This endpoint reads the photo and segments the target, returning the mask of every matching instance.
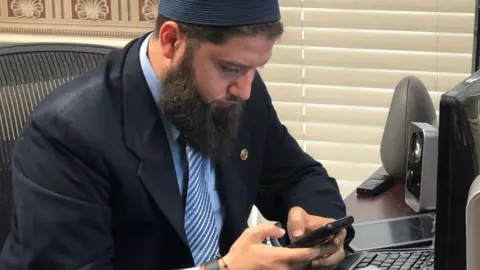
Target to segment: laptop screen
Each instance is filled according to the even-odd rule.
[[[429,245],[432,241],[434,236],[433,227],[433,214],[421,214],[419,215],[409,216],[398,218],[361,223],[356,223],[352,226],[355,230],[355,236],[349,246],[354,252],[361,251],[383,248],[395,248],[419,246],[419,245],[424,246]]]

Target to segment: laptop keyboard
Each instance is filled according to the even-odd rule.
[[[401,251],[379,252],[366,252],[360,261],[351,269],[358,270],[365,268],[369,266],[374,266],[379,269],[384,270],[434,270],[434,254],[433,250],[419,250],[417,251]]]

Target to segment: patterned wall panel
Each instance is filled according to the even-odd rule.
[[[105,21],[105,20],[109,21],[112,19],[111,0],[72,0],[72,9],[73,19],[89,20],[94,21]]]
[[[155,20],[157,12],[157,8],[159,0],[0,0],[0,33],[46,34],[59,35],[106,36],[126,38],[133,38],[153,29],[153,24]]]
[[[155,21],[157,12],[158,0],[139,0],[139,12],[140,20],[143,21]]]
[[[18,18],[35,19],[39,19],[39,18],[43,19],[46,17],[45,6],[45,0],[8,0],[8,17]]]

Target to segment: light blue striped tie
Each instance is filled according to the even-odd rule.
[[[218,243],[219,235],[216,228],[214,215],[207,189],[207,182],[204,176],[204,166],[202,154],[196,152],[187,145],[186,150],[189,167],[189,176],[185,212],[185,230],[187,238],[189,242],[191,251],[196,265],[201,265],[210,260],[218,254]]]

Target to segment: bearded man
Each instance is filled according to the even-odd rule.
[[[344,256],[344,246],[353,235],[351,228],[338,233],[328,245],[294,249],[264,245],[263,240],[268,237],[280,238],[285,234],[288,241],[294,241],[306,233],[345,215],[345,208],[336,183],[321,165],[304,152],[278,119],[270,97],[257,69],[268,62],[274,45],[283,32],[278,0],[161,0],[159,6],[159,14],[154,31],[132,41],[122,49],[111,53],[100,67],[55,90],[32,113],[14,147],[12,158],[15,208],[11,231],[0,257],[0,269],[176,269],[193,267],[197,269],[285,269],[336,265]],[[247,220],[254,204],[267,219],[283,222],[286,232],[269,223],[248,228]]]

